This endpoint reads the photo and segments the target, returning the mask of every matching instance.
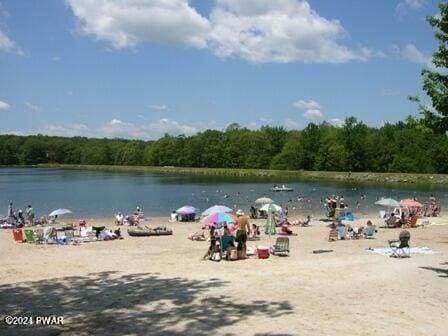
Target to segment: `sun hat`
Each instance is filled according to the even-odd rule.
[[[236,215],[239,216],[243,216],[244,214],[244,212],[240,209],[239,208],[236,212]]]

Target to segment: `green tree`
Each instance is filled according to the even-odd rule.
[[[448,63],[448,3],[443,2],[439,3],[440,15],[432,16],[428,16],[427,20],[435,30],[435,36],[439,43],[438,49],[433,55],[432,62],[439,71],[433,71],[429,69],[422,70],[423,82],[423,89],[430,98],[432,103],[431,107],[421,104],[419,97],[410,97],[410,99],[419,103],[419,108],[421,113],[424,117],[425,124],[436,133],[445,134],[448,130],[448,77],[447,73]]]

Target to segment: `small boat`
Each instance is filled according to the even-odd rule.
[[[129,228],[127,231],[129,236],[157,236],[172,235],[173,233],[174,232],[170,229],[154,229],[146,227],[144,228]]]
[[[281,191],[288,192],[292,192],[293,190],[293,188],[287,187],[285,185],[281,186],[277,186],[275,185],[272,189],[271,187],[271,191],[278,192],[283,192]]]

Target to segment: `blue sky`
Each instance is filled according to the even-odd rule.
[[[214,1],[158,0],[32,0],[26,1],[0,0],[0,133],[53,135],[155,139],[166,133],[190,135],[208,128],[224,129],[232,121],[253,129],[266,125],[284,126],[289,129],[301,129],[310,122],[330,121],[338,126],[347,116],[354,116],[372,126],[379,126],[385,121],[395,122],[417,112],[416,106],[405,98],[409,95],[422,95],[421,68],[431,67],[430,57],[437,47],[432,30],[424,16],[438,13],[437,1],[423,0],[330,1],[326,0],[218,0]]]

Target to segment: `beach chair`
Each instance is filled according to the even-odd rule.
[[[42,229],[37,229],[34,231],[35,241],[35,242],[41,244],[45,242],[44,235],[44,230]]]
[[[73,241],[75,237],[74,236],[74,230],[66,230],[65,233],[66,240],[67,244],[69,244]]]
[[[34,243],[36,242],[35,238],[34,231],[33,229],[24,229],[25,238],[27,243]]]
[[[234,246],[235,241],[235,237],[232,235],[225,235],[220,238],[220,244],[222,256],[226,255],[227,251],[230,246]]]
[[[409,243],[410,239],[410,235],[409,231],[405,230],[400,233],[399,238],[398,240],[389,240],[389,245],[392,250],[391,258],[392,257],[402,258],[405,257],[410,257],[410,245]]]
[[[277,255],[279,255],[288,256],[290,251],[289,248],[289,238],[287,237],[278,237],[276,240],[275,244],[273,245],[273,249],[272,254]]]
[[[329,241],[337,241],[338,239],[338,231],[335,229],[331,229],[329,232]]]
[[[416,228],[417,226],[417,222],[418,218],[417,216],[413,216],[408,222],[409,227],[412,228]]]

